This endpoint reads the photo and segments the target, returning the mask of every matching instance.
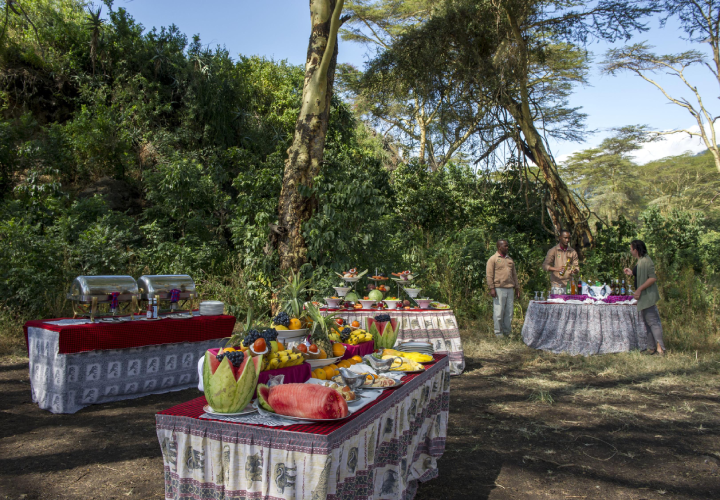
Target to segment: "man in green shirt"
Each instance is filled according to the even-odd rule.
[[[634,239],[631,243],[631,253],[638,261],[634,270],[627,268],[623,272],[629,276],[636,275],[636,290],[633,297],[637,300],[637,308],[643,318],[646,327],[648,339],[648,354],[656,354],[664,357],[665,349],[661,322],[658,309],[656,304],[660,299],[656,276],[653,262],[647,254],[647,248],[643,241]]]

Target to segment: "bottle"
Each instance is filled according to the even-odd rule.
[[[146,317],[147,319],[151,319],[153,316],[152,298],[148,298],[147,305],[146,313]]]
[[[611,295],[619,295],[618,288],[618,281],[619,280],[615,279],[611,281]]]
[[[569,257],[568,256],[567,261],[565,267],[561,270],[560,275],[560,276],[564,276],[565,274],[568,270],[571,264],[571,258]]]
[[[571,277],[571,295],[576,295],[578,294],[577,287],[574,277]]]
[[[566,291],[565,289],[566,295],[571,295],[571,282],[569,279],[566,285]]]
[[[153,308],[152,317],[154,318],[158,318],[159,316],[159,312],[158,299],[159,298],[155,297],[153,299]]]
[[[625,280],[622,280],[622,283],[620,291],[620,295],[624,295],[626,294],[625,285]]]
[[[628,286],[627,295],[633,295],[633,293],[632,286],[630,281],[628,281]]]

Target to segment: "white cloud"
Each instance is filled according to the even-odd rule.
[[[665,136],[660,140],[656,142],[645,144],[643,148],[637,151],[634,156],[636,163],[643,164],[670,156],[679,155],[688,152],[695,154],[703,151],[707,149],[702,139],[696,135],[691,137],[688,133],[681,132]],[[696,125],[687,129],[688,130],[695,133],[699,132],[700,126]]]

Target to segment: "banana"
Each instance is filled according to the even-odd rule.
[[[278,358],[274,358],[270,360],[268,364],[268,369],[270,370],[279,368],[280,362]]]

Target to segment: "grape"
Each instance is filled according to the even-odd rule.
[[[254,329],[250,329],[252,330],[248,331],[243,341],[243,346],[248,347],[254,343],[257,339],[261,338],[261,334],[256,330]]]
[[[389,314],[379,314],[374,317],[375,321],[380,322],[386,322],[390,321],[391,318]]]
[[[282,311],[277,314],[273,319],[273,323],[277,325],[281,325],[287,327],[289,326],[290,322],[290,318],[288,314],[286,312]]]
[[[272,341],[276,341],[278,337],[278,332],[273,328],[268,328],[262,332],[261,336],[266,342],[266,344],[268,344]]]

